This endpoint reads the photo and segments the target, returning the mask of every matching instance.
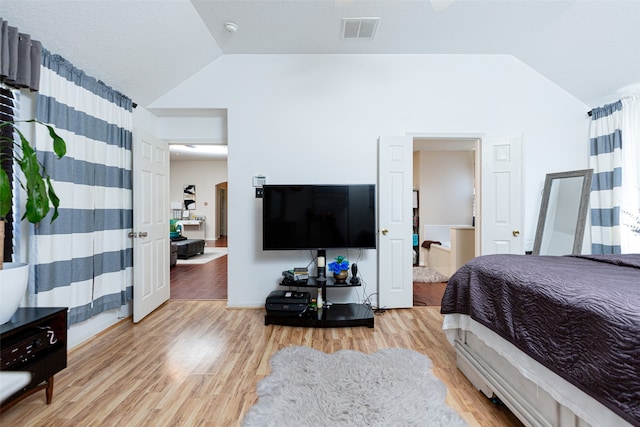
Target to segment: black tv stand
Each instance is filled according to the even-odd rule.
[[[303,315],[293,314],[290,316],[285,316],[267,313],[265,316],[265,325],[273,324],[277,325],[311,327],[341,327],[364,326],[374,328],[374,314],[372,309],[364,304],[352,303],[339,304],[336,303],[327,305],[320,309],[310,307]],[[316,278],[311,278],[304,282],[300,281],[282,284],[280,285],[284,286],[303,288],[318,288],[318,292],[322,292],[323,301],[327,301],[326,297],[327,289],[334,289],[360,286],[360,283],[336,283],[332,277],[325,280],[316,280]]]

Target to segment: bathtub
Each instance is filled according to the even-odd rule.
[[[420,247],[424,255],[420,258],[426,260],[425,265],[433,268],[440,273],[449,277],[460,267],[475,256],[475,230],[473,226],[457,225],[431,225],[429,224],[424,226],[424,230],[423,241],[438,241],[442,243],[438,244],[432,244],[429,249]]]

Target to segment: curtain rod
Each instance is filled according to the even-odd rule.
[[[622,100],[627,98],[640,97],[640,91],[636,91],[638,92],[633,92],[622,95],[618,101],[616,102],[620,102]],[[590,118],[592,115],[593,110],[589,110],[587,113],[587,114]]]

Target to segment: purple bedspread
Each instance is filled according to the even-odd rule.
[[[575,385],[636,426],[640,426],[640,254],[623,255],[561,256],[490,255],[474,258],[451,276],[443,297],[441,312],[468,314],[473,319],[494,331],[545,366]]]

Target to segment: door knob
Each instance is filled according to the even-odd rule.
[[[149,233],[145,232],[139,232],[138,235],[140,237],[147,237],[147,234]]]
[[[388,229],[382,229],[381,231],[383,235],[387,235],[389,231]]]
[[[137,233],[132,231],[128,233],[128,237],[135,238],[137,237]]]
[[[520,233],[520,231],[518,230],[513,230],[512,233],[514,237],[518,237]]]

